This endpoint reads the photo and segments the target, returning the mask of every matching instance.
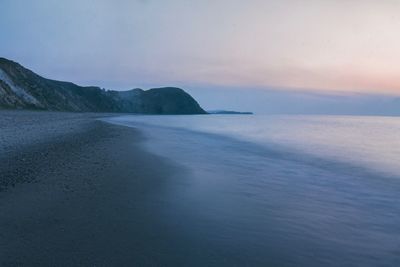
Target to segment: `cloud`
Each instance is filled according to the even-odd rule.
[[[153,83],[159,85],[175,83],[188,84],[198,83],[237,86],[269,86],[303,88],[313,88],[317,90],[371,91],[399,93],[400,38],[396,33],[400,25],[400,1],[337,1],[333,0],[319,1],[315,0],[293,1],[235,1],[182,1],[75,0],[66,1],[44,0],[31,1],[13,0],[3,0],[0,9],[0,34],[8,38],[2,38],[0,50],[7,56],[33,68],[46,76],[83,83],[94,81],[118,88],[129,84],[136,85]]]

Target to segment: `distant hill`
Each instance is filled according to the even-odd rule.
[[[115,91],[102,89],[98,87],[84,87],[68,82],[57,81],[44,78],[25,68],[19,64],[10,60],[4,58],[0,58],[0,108],[7,109],[29,109],[59,111],[88,112],[119,112],[149,114],[207,114],[190,95],[180,88],[171,87],[157,88],[148,90],[136,89],[128,91]]]
[[[252,112],[241,112],[237,111],[221,110],[209,110],[211,111],[206,111],[210,114],[225,114],[242,115],[251,115],[254,113]]]

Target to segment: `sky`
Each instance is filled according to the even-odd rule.
[[[209,93],[215,91],[215,96],[225,107],[240,108],[236,99],[227,100],[226,94],[239,95],[248,92],[263,92],[265,96],[295,96],[302,91],[315,100],[315,94],[356,95],[400,95],[400,0],[248,0],[207,0],[199,1],[177,0],[76,0],[63,1],[55,0],[0,0],[0,55],[16,61],[42,75],[50,78],[70,81],[83,85],[96,85],[110,89],[123,90],[138,87],[180,86],[202,99],[207,107],[216,109],[218,105]]]

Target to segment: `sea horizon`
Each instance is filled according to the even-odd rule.
[[[62,1],[48,0],[0,0],[0,82],[0,267],[140,266],[181,267],[400,267],[400,36],[400,1],[276,0],[233,1],[77,0]]]
[[[203,238],[208,240],[210,250],[219,250],[228,245],[247,256],[240,260],[252,266],[272,265],[283,266],[361,266],[391,265],[399,262],[400,258],[396,253],[396,241],[400,236],[400,219],[396,194],[400,186],[400,179],[397,158],[400,148],[395,138],[400,126],[400,121],[396,118],[353,116],[311,116],[269,115],[165,116],[125,116],[105,118],[109,122],[142,130],[148,139],[145,144],[150,151],[187,169],[186,174],[169,194],[174,209],[184,207],[179,217],[196,221],[180,224],[188,233],[203,232]],[[241,243],[231,244],[233,239]],[[263,256],[255,251],[266,252]],[[227,229],[221,232],[214,229]]]

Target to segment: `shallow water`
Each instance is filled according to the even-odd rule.
[[[187,170],[183,175],[169,184],[163,196],[169,208],[162,211],[163,216],[160,222],[177,241],[179,245],[171,246],[171,254],[181,251],[187,255],[186,262],[199,265],[236,266],[400,266],[400,168],[396,162],[400,155],[400,119],[387,117],[285,116],[123,116],[110,119],[115,123],[140,128],[149,136],[147,147],[154,153],[166,157]]]

